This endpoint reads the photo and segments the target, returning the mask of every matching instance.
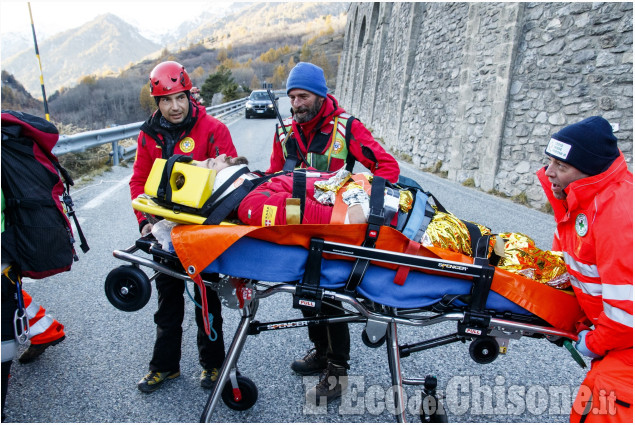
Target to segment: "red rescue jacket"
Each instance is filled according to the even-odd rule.
[[[552,249],[563,252],[574,291],[582,309],[595,328],[586,335],[587,348],[603,357],[610,351],[633,347],[633,196],[632,173],[628,171],[624,157],[621,153],[608,170],[600,174],[575,181],[565,188],[566,200],[555,200],[544,167],[537,174],[553,208],[557,227]]]
[[[376,141],[372,135],[358,119],[352,123],[350,144],[349,148],[352,155],[375,175],[382,177],[393,183],[397,182],[400,170],[397,161]],[[337,100],[331,95],[327,95],[317,116],[307,123],[298,124],[294,119],[292,123],[293,134],[297,141],[302,155],[306,156],[308,152],[312,152],[311,143],[318,132],[331,135],[334,124],[333,118],[339,115],[345,114],[345,110],[339,106]],[[266,174],[274,173],[282,170],[285,163],[285,159],[281,142],[275,133],[273,144],[273,148],[270,160],[270,167],[266,170]],[[319,170],[322,171],[337,171],[345,165],[345,161],[341,159],[332,159],[329,170]],[[325,153],[328,148],[328,144],[320,148],[320,153]],[[306,145],[303,141],[300,132],[305,136]]]
[[[238,217],[244,224],[262,226],[283,225],[287,224],[286,213],[286,199],[292,198],[293,186],[293,178],[292,173],[287,173],[272,178],[249,193],[241,202],[238,209]],[[306,177],[306,193],[304,213],[302,222],[306,224],[328,224],[333,210],[332,206],[323,205],[314,199],[314,183],[319,180],[324,180],[325,176],[329,176],[334,173],[320,173],[320,177]]]
[[[190,102],[190,109],[191,113],[186,120],[191,120],[174,142],[171,150],[165,131],[162,131],[159,122],[161,114],[158,110],[142,125],[137,144],[137,151],[130,183],[131,199],[135,199],[144,192],[144,186],[148,177],[155,159],[160,158],[166,159],[175,154],[191,155],[194,160],[202,161],[209,158],[214,158],[223,153],[229,156],[238,156],[227,126],[220,121],[208,114],[203,106]],[[146,220],[142,212],[135,211],[139,224]]]

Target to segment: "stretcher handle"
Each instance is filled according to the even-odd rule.
[[[574,347],[571,340],[567,339],[566,339],[563,344],[567,349],[570,353],[573,358],[583,369],[587,367],[587,366],[583,359],[579,353]]]

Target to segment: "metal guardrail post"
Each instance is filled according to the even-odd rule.
[[[118,142],[120,141],[113,141],[112,144],[112,152],[113,164],[114,166],[119,165],[119,146]]]

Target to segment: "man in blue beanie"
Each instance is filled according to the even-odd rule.
[[[569,125],[553,135],[545,150],[550,164],[538,172],[538,177],[553,208],[557,227],[552,250],[563,252],[574,292],[588,320],[580,324],[576,347],[580,353],[593,359],[591,368],[582,384],[572,407],[570,422],[633,422],[632,392],[633,382],[633,198],[632,173],[628,170],[624,156],[617,146],[617,140],[608,121],[597,115],[575,124]]]
[[[374,174],[394,183],[399,179],[399,165],[392,155],[387,153],[360,121],[348,114],[328,91],[323,70],[312,63],[300,62],[290,72],[286,86],[292,109],[292,117],[286,119],[283,126],[278,125],[276,129],[268,174],[283,170],[290,171],[296,168],[310,168],[322,171],[336,171],[345,167],[352,172],[355,161],[359,161]],[[303,358],[293,362],[290,368],[300,375],[320,375],[319,384],[306,393],[307,400],[318,402],[324,397],[329,402],[339,397],[346,387],[350,345],[349,331],[346,322],[328,325],[309,326],[309,338],[314,345]],[[329,306],[323,306],[323,313],[338,314],[342,311]]]

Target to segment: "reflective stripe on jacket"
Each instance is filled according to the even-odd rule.
[[[632,173],[628,171],[623,154],[603,173],[575,181],[566,188],[567,198],[563,200],[554,199],[545,169],[541,169],[537,174],[553,208],[557,227],[553,248],[557,251],[563,251],[574,291],[584,312],[595,328],[586,336],[587,348],[603,357],[610,351],[631,348],[633,340],[633,199]]]
[[[48,315],[43,307],[34,303],[31,296],[26,291],[22,290],[23,298],[26,311],[26,315],[29,321],[31,344],[42,344],[54,341],[64,336],[64,326],[55,319]]]
[[[332,170],[331,166],[332,160],[338,159],[337,164],[341,164],[341,161],[346,161],[349,152],[346,141],[346,131],[348,120],[353,118],[348,114],[344,113],[335,117],[331,123],[333,126],[327,142],[321,152],[315,152],[309,151],[306,155],[308,166],[316,169],[325,171]],[[286,127],[277,126],[277,134],[283,150],[283,156],[286,160],[289,154],[288,149],[290,143],[295,144],[296,142],[291,119],[289,119],[284,123]],[[324,134],[319,134],[325,136]]]

